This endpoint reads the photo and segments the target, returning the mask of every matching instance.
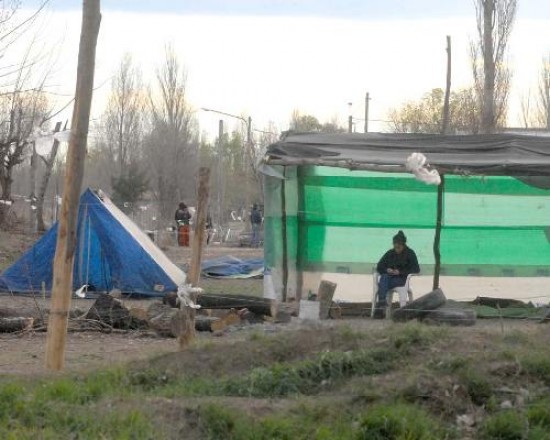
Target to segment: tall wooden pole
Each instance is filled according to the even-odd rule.
[[[441,255],[440,248],[443,212],[444,195],[445,185],[445,176],[441,173],[441,182],[438,187],[437,200],[437,214],[435,234],[433,249],[435,262],[433,284],[433,290],[438,289],[440,285],[439,283],[441,267]]]
[[[446,48],[447,56],[447,67],[446,88],[444,102],[443,115],[443,119],[441,133],[445,136],[448,132],[450,121],[450,100],[452,72],[452,64],[451,41],[451,37],[447,35],[447,50]]]
[[[202,257],[204,246],[206,239],[206,229],[207,211],[209,192],[210,169],[202,166],[199,170],[199,178],[197,200],[197,212],[194,235],[192,243],[190,267],[187,276],[187,282],[194,287],[198,287],[200,278]],[[188,347],[195,337],[195,309],[185,306],[183,306],[174,319],[178,321],[176,325],[180,349],[183,350]],[[191,298],[196,304],[196,297]]]
[[[87,146],[87,140],[93,92],[96,48],[101,19],[100,0],[84,0],[82,26],[79,50],[75,99],[72,121],[72,126],[66,165],[64,193],[58,228],[58,234],[54,264],[52,293],[46,347],[45,365],[49,370],[63,370],[69,309],[72,295],[73,267],[76,244],[76,234],[79,196],[81,189]]]
[[[365,104],[365,115],[364,128],[364,132],[367,133],[369,132],[369,103],[371,99],[370,97],[370,93],[368,92],[366,93]]]
[[[199,178],[197,196],[197,212],[195,224],[194,238],[192,243],[190,268],[188,274],[188,283],[193,285],[194,287],[198,286],[200,278],[202,257],[206,235],[207,205],[208,205],[209,189],[210,169],[202,166],[199,170]]]

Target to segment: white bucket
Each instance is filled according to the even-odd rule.
[[[299,314],[299,318],[309,320],[320,320],[320,302],[316,301],[301,300],[300,303]]]

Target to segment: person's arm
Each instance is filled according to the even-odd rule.
[[[380,274],[385,274],[389,268],[389,256],[391,251],[387,251],[380,260],[377,265],[377,272]]]
[[[407,266],[404,271],[403,275],[416,274],[420,273],[420,269],[417,257],[415,252],[411,249],[408,250],[409,255],[407,261]]]

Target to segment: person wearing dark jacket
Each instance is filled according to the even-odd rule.
[[[188,208],[185,203],[181,202],[178,207],[175,213],[175,219],[177,228],[178,236],[178,246],[188,247],[190,240],[190,226],[191,214]]]
[[[406,282],[408,275],[419,273],[420,269],[415,252],[407,246],[407,239],[403,231],[399,231],[393,238],[393,248],[386,252],[377,265],[377,271],[380,275],[378,287],[378,297],[377,310],[385,310],[387,293],[394,288],[404,286]]]

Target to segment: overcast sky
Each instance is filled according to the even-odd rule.
[[[468,42],[476,34],[473,0],[223,0],[102,0],[103,18],[98,48],[94,116],[99,114],[108,94],[110,78],[123,54],[129,51],[143,67],[145,78],[152,77],[156,65],[161,62],[165,42],[173,43],[188,72],[189,99],[196,109],[203,130],[214,134],[218,117],[198,111],[202,106],[252,116],[257,129],[273,121],[285,130],[293,108],[312,113],[324,120],[336,116],[344,123],[350,101],[355,117],[362,117],[365,91],[371,92],[372,130],[382,130],[387,127],[383,122],[390,108],[410,99],[416,99],[432,88],[445,86],[445,34],[453,37],[453,87],[466,87],[471,81]],[[509,62],[514,71],[514,87],[509,118],[511,124],[517,123],[519,97],[535,85],[542,55],[550,50],[550,0],[519,0],[519,12],[511,43]],[[42,38],[59,47],[59,61],[53,88],[57,97],[73,93],[80,22],[80,0],[51,0],[44,20],[46,30]],[[23,1],[23,7],[30,8],[37,1]]]

